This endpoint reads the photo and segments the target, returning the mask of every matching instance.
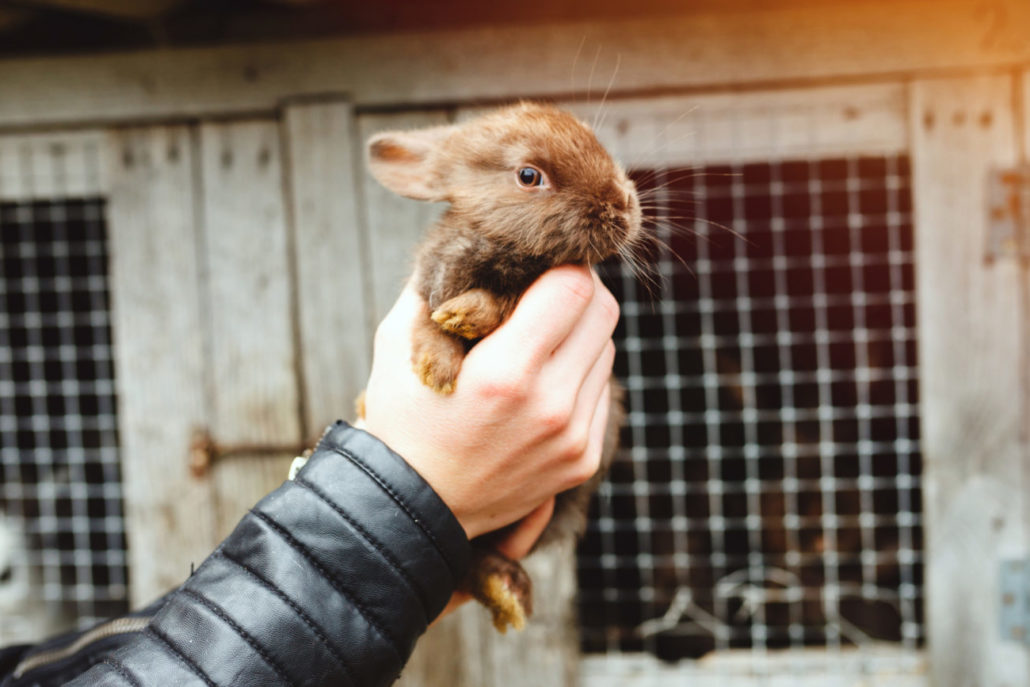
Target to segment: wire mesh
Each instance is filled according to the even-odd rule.
[[[90,623],[126,610],[126,553],[119,462],[107,275],[108,252],[103,199],[90,197],[0,202],[0,383],[0,509],[5,514],[4,525],[19,542],[11,563],[25,579],[18,606],[0,609],[0,633],[8,641],[59,629],[62,625]]]
[[[628,389],[628,415],[620,458],[594,501],[593,518],[578,555],[582,644],[587,652],[648,652],[667,659],[697,657],[715,650],[860,645],[879,639],[914,648],[923,642],[922,540],[915,316],[909,161],[904,154],[787,160],[678,169],[640,169],[634,173],[660,242],[647,258],[660,278],[654,283],[638,280],[627,264],[602,265],[603,278],[622,303],[616,372]]]

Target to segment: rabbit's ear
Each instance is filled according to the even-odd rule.
[[[434,201],[443,200],[445,193],[432,162],[440,145],[455,130],[455,126],[440,126],[420,130],[378,133],[370,139],[367,147],[369,168],[373,176],[387,188],[400,195],[415,199]]]

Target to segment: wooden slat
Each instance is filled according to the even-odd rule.
[[[1016,131],[1013,120],[1014,80],[1006,76],[980,78],[925,80],[913,84],[912,114],[920,381],[926,539],[926,615],[932,684],[942,686],[1028,684],[1030,674],[1025,647],[1000,636],[998,613],[999,561],[1027,554],[1027,524],[1021,514],[1026,500],[1023,465],[1027,455],[1021,430],[1026,421],[1026,393],[1020,366],[1025,365],[1021,268],[1014,258],[985,263],[987,205],[985,196],[988,170],[1016,162]]]
[[[1024,259],[1021,265],[1022,297],[1022,330],[1023,353],[1022,364],[1024,396],[1022,398],[1022,415],[1023,467],[1022,474],[1024,487],[1030,486],[1030,349],[1026,348],[1030,340],[1030,264]],[[1022,101],[1017,104],[1017,115],[1022,117],[1021,121],[1017,120],[1017,128],[1022,134],[1020,154],[1021,161],[1024,166],[1030,165],[1030,68],[1026,68],[1020,76]],[[1030,503],[1026,499],[1022,506],[1023,522],[1030,540]],[[1030,227],[1024,226],[1022,240],[1024,250],[1030,249]],[[1030,558],[1030,541],[1024,550],[1026,557]]]
[[[664,687],[668,685],[687,685],[695,687],[858,687],[868,685],[878,687],[926,687],[928,683],[926,661],[922,653],[903,649],[885,643],[832,653],[820,648],[773,651],[760,653],[750,650],[729,650],[711,654],[698,661],[665,662],[646,654],[622,654],[590,656],[584,659],[579,684],[583,687]]]
[[[107,188],[107,159],[103,132],[90,130],[79,132],[0,136],[0,201],[19,201],[103,195]]]
[[[296,257],[297,301],[305,408],[304,436],[315,435],[336,418],[353,419],[353,401],[364,386],[370,367],[372,324],[367,305],[367,249],[359,203],[359,182],[360,148],[356,149],[353,110],[348,103],[294,104],[286,107],[284,129],[287,141],[294,252]]]
[[[451,31],[362,36],[326,41],[188,49],[89,57],[28,59],[0,61],[0,126],[36,126],[48,123],[273,112],[284,96],[347,92],[358,106],[392,106],[585,93],[590,85],[596,95],[612,79],[616,93],[906,73],[1014,64],[1030,60],[1030,5],[1023,0],[938,0],[898,0],[894,2],[797,2],[753,3],[727,11],[714,1],[676,15],[621,21],[482,27]]]
[[[1021,81],[1021,89],[1022,101],[1020,105],[1022,108],[1021,113],[1023,117],[1020,128],[1023,135],[1021,153],[1022,162],[1030,162],[1030,121],[1027,121],[1027,117],[1030,117],[1030,110],[1027,109],[1030,104],[1030,68],[1025,68],[1020,75]]]
[[[868,85],[820,87],[718,94],[640,98],[600,102],[559,101],[559,105],[589,124],[612,155],[629,168],[696,166],[717,163],[740,163],[824,156],[897,154],[908,148],[907,91],[900,82]],[[492,110],[491,106],[458,108],[456,118],[460,122]]]
[[[209,286],[205,327],[209,334],[211,411],[209,427],[212,435],[219,443],[276,444],[301,441],[294,326],[291,316],[290,273],[279,126],[273,121],[207,123],[200,126],[201,176],[204,190],[202,204],[206,275]],[[284,481],[291,456],[287,454],[275,457],[241,455],[218,461],[211,472],[215,491],[217,535],[222,538],[257,500]]]
[[[130,599],[135,606],[145,603],[183,581],[192,562],[200,563],[216,544],[210,485],[191,476],[189,469],[189,446],[192,429],[206,421],[210,410],[205,400],[206,374],[202,333],[206,324],[201,315],[202,277],[198,263],[200,238],[195,226],[195,201],[190,133],[185,127],[151,127],[114,132],[106,143],[111,175],[108,211],[111,253],[111,287],[120,439],[130,567]]]
[[[362,164],[364,170],[360,180],[364,201],[370,260],[371,308],[373,322],[378,323],[393,305],[412,269],[413,249],[425,231],[439,215],[444,205],[421,202],[402,198],[380,185],[367,171],[367,167]],[[358,134],[362,148],[361,159],[364,160],[363,146],[370,136],[380,131],[419,128],[449,123],[448,113],[441,110],[432,110],[380,115],[363,115],[358,118]]]
[[[601,103],[585,103],[565,105],[588,123],[597,123],[597,136],[627,167],[689,166],[728,162],[742,163],[822,156],[897,154],[908,147],[906,91],[901,84],[883,84],[837,87],[824,87],[739,93],[639,99]]]

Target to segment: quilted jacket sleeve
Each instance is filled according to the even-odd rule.
[[[341,422],[329,430],[300,474],[261,501],[181,588],[172,593],[143,631],[70,684],[83,685],[388,685],[396,679],[427,624],[440,613],[468,564],[469,545],[462,529],[447,507],[413,469],[378,440]]]

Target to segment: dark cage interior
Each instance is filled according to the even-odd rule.
[[[18,618],[45,617],[46,623],[26,626],[26,635],[59,630],[64,624],[87,623],[125,611],[127,598],[125,541],[118,447],[108,285],[108,251],[103,201],[95,197],[44,201],[0,203],[0,436],[0,517],[17,532],[19,555],[11,556],[11,584],[21,576],[19,608],[0,608],[0,634],[19,633]]]
[[[718,649],[857,645],[886,639],[911,648],[923,643],[922,537],[912,229],[909,160],[904,155],[750,163],[689,169],[638,170],[635,175],[661,243],[647,258],[659,278],[649,285],[623,264],[603,265],[603,276],[622,304],[616,372],[627,386],[629,413],[620,460],[595,500],[591,524],[578,555],[582,641],[585,651],[647,651],[668,659],[696,657]]]

